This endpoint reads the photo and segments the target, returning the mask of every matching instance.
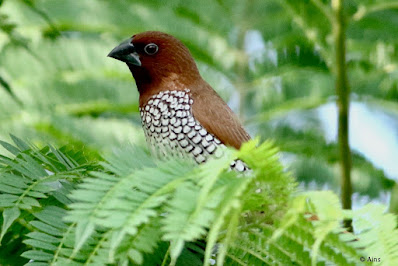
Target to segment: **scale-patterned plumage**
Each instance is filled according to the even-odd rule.
[[[224,145],[203,127],[192,115],[192,108],[193,100],[189,94],[190,90],[186,89],[182,91],[172,90],[174,91],[163,91],[151,97],[145,105],[140,110],[142,124],[148,144],[153,154],[159,158],[169,157],[184,158],[192,158],[199,164],[205,162],[211,155],[218,159],[223,153]],[[242,161],[238,160],[231,164],[232,168],[238,171],[244,171],[248,168]]]
[[[228,106],[211,87],[208,83],[203,80],[189,51],[181,42],[172,36],[161,32],[152,31],[138,34],[127,40],[112,50],[109,56],[126,63],[134,77],[140,96],[139,100],[142,123],[148,144],[153,154],[160,158],[172,156],[179,157],[189,157],[198,163],[203,163],[211,157],[217,157],[221,156],[226,146],[231,146],[239,149],[244,142],[251,139],[237,118]],[[247,166],[239,159],[231,163],[231,168],[241,171],[247,170]]]

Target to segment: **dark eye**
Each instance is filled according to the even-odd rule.
[[[156,44],[152,43],[149,44],[144,47],[144,51],[149,55],[152,55],[158,52],[158,46]]]

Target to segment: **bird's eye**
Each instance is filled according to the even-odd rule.
[[[149,44],[144,47],[144,51],[149,55],[153,55],[158,52],[158,46],[156,44],[152,43]]]

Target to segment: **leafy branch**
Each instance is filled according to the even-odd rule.
[[[22,257],[32,260],[38,265],[45,263],[51,265],[69,263],[88,265],[128,264],[129,263],[158,265],[162,264],[181,265],[188,262],[192,265],[209,265],[212,259],[218,264],[265,265],[284,264],[294,261],[299,265],[316,264],[320,262],[349,265],[357,262],[358,258],[370,252],[393,264],[397,261],[398,255],[395,247],[397,243],[396,216],[384,213],[384,207],[369,205],[357,211],[343,211],[337,196],[332,191],[295,193],[295,185],[289,173],[285,172],[277,156],[278,151],[270,141],[260,144],[255,141],[245,144],[240,151],[226,150],[224,157],[199,166],[183,161],[156,162],[142,149],[128,147],[116,152],[101,163],[101,168],[96,161],[90,161],[80,153],[51,147],[39,150],[14,137],[17,146],[2,142],[3,146],[13,153],[15,158],[3,157],[0,181],[9,185],[10,190],[3,189],[0,195],[3,203],[16,195],[28,195],[33,199],[23,204],[17,204],[13,201],[3,207],[3,236],[7,243],[12,240],[8,236],[13,234],[20,216],[24,216],[30,228],[22,237],[24,248]],[[236,173],[228,170],[230,161],[238,157],[245,161],[253,169],[250,175],[238,177]],[[347,232],[341,222],[348,218],[354,218],[354,233]],[[38,179],[43,185],[37,194],[31,194],[38,186],[28,187]],[[59,182],[61,186],[53,186],[49,180]]]

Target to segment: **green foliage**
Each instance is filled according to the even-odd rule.
[[[80,265],[138,264],[149,265],[169,264],[174,265],[209,265],[210,260],[231,265],[289,264],[293,262],[299,265],[331,264],[346,265],[357,264],[360,257],[381,257],[384,263],[392,265],[397,262],[397,217],[391,214],[385,214],[382,206],[368,205],[357,211],[342,211],[337,195],[327,191],[321,192],[295,193],[295,183],[279,162],[277,149],[269,142],[261,143],[252,141],[244,145],[240,151],[227,150],[224,157],[199,166],[183,161],[155,161],[141,148],[128,146],[109,155],[105,160],[77,149],[56,149],[52,147],[38,149],[13,136],[15,145],[1,142],[13,155],[9,157],[2,156],[0,173],[2,214],[2,245],[11,245],[16,241],[22,241],[15,255],[9,257],[9,261],[17,261],[19,255],[30,260],[29,265],[67,264]],[[236,157],[242,158],[251,167],[252,172],[243,176],[229,170],[229,162]],[[354,234],[344,231],[340,221],[349,217],[354,219]]]
[[[1,141],[0,144],[11,153],[15,157],[12,158],[4,156],[0,156],[0,206],[2,209],[2,225],[0,239],[4,245],[12,245],[23,239],[16,239],[16,232],[25,234],[26,232],[19,230],[17,223],[28,229],[32,227],[27,223],[32,220],[36,212],[50,205],[56,204],[57,206],[64,207],[71,202],[67,195],[76,183],[91,170],[101,168],[95,163],[99,158],[89,153],[76,152],[72,147],[56,149],[51,146],[40,149],[27,144],[15,136],[11,136],[15,144],[14,145]],[[22,247],[18,252],[23,251]]]
[[[293,119],[298,121],[319,120],[314,110],[328,102],[334,102],[333,69],[331,33],[331,1],[298,1],[276,0],[267,1],[205,0],[199,5],[193,0],[169,0],[166,5],[160,0],[100,1],[64,1],[57,3],[47,0],[34,1],[6,0],[1,4],[0,36],[0,135],[4,140],[11,133],[30,140],[39,146],[49,142],[62,146],[68,143],[89,146],[94,152],[110,151],[114,145],[142,142],[137,104],[137,93],[127,69],[119,62],[106,58],[106,54],[119,41],[136,32],[152,29],[166,31],[180,38],[190,49],[198,63],[202,75],[241,116],[253,134],[267,138],[272,137],[283,152],[293,153],[297,160],[292,166],[301,165],[293,173],[305,171],[302,181],[309,184],[317,174],[317,168],[328,169],[323,175],[328,175],[327,183],[334,189],[340,178],[336,171],[330,171],[336,165],[335,151],[331,152],[318,125],[309,125],[309,129],[299,130],[290,122],[282,126],[289,129],[282,132],[274,124]],[[347,54],[350,79],[355,100],[386,112],[396,114],[397,78],[396,2],[392,1],[361,1],[347,0]],[[365,182],[354,186],[354,191],[372,197],[391,189],[394,185],[383,172],[361,155],[359,160],[353,159],[353,167]],[[299,162],[316,157],[321,167],[307,167]],[[256,41],[263,44],[263,48],[251,51],[247,48]],[[298,138],[302,146],[291,147]]]
[[[335,194],[329,192],[305,193],[295,190],[294,180],[279,163],[276,150],[269,141],[256,148],[254,142],[244,146],[240,152],[229,151],[224,158],[196,168],[186,162],[155,162],[140,145],[144,142],[139,120],[136,90],[127,69],[121,64],[105,57],[114,45],[134,33],[149,30],[166,31],[178,37],[190,48],[204,77],[241,117],[253,135],[259,135],[264,139],[271,138],[288,159],[290,172],[305,188],[326,186],[338,192],[337,143],[327,143],[315,110],[322,105],[335,102],[333,81],[332,0],[293,1],[289,0],[204,0],[200,2],[191,0],[130,0],[100,1],[0,0],[0,138],[9,141],[0,143],[0,155],[1,265],[21,265],[33,259],[29,265],[66,264],[91,264],[197,265],[208,264],[212,258],[219,264],[259,265],[268,264],[358,264],[360,257],[381,257],[381,263],[396,265],[396,217],[385,213],[382,206],[368,205],[355,212],[342,211]],[[355,101],[394,116],[398,113],[398,72],[397,5],[395,0],[366,1],[346,0],[348,73]],[[353,151],[353,182],[355,192],[370,197],[377,197],[394,187],[390,210],[397,212],[397,185],[363,155]],[[231,159],[237,156],[244,159],[253,169],[253,176],[239,177],[226,170]],[[353,218],[354,234],[344,232],[340,222],[347,217]],[[9,138],[9,132],[31,141],[29,145],[14,137]],[[260,43],[265,47],[249,50],[252,43]]]

